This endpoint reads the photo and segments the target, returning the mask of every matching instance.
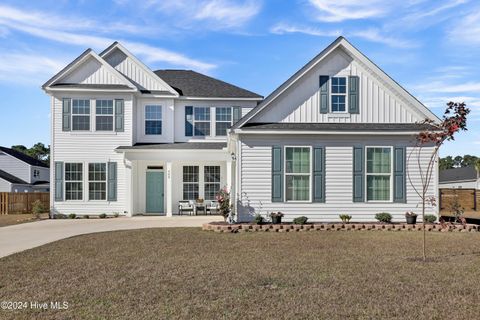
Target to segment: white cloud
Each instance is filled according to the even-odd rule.
[[[373,28],[369,29],[353,31],[331,30],[306,26],[295,25],[284,23],[279,23],[270,29],[271,33],[282,35],[292,33],[298,33],[322,37],[330,37],[339,36],[343,34],[347,37],[358,38],[364,39],[372,42],[385,44],[391,47],[398,48],[411,48],[416,46],[416,44],[410,41],[385,35],[378,29]]]
[[[451,42],[460,43],[463,45],[461,46],[470,45],[480,45],[480,6],[470,11],[473,12],[465,16],[456,20],[452,25],[451,29],[447,32],[447,36]]]
[[[260,9],[258,2],[250,1],[240,4],[233,3],[229,1],[221,0],[212,0],[204,3],[200,7],[198,12],[194,16],[195,19],[200,20],[210,20],[220,24],[224,27],[237,27],[243,25],[259,13]]]
[[[420,92],[439,93],[476,93],[480,91],[480,82],[472,81],[467,82],[460,84],[454,84],[441,81],[431,81],[425,84],[415,85],[415,89]]]
[[[355,0],[309,0],[309,2],[318,12],[317,19],[326,22],[339,22],[347,20],[354,20],[371,18],[384,16],[388,10],[389,1],[385,0],[361,0],[363,1]]]
[[[14,52],[16,53],[0,53],[0,81],[21,84],[30,84],[39,85],[52,75],[60,70],[68,63],[68,59],[64,57],[58,57],[54,58],[41,56],[32,52],[28,53],[29,54]]]
[[[69,29],[70,25],[64,26],[56,21],[51,22],[42,20],[46,19],[46,14],[41,12],[32,12],[31,14],[25,15],[17,9],[8,8],[6,11],[5,6],[0,6],[0,27],[23,32],[35,37],[46,39],[66,44],[81,46],[85,48],[90,47],[97,50],[102,50],[117,39],[96,35],[93,31],[88,34],[84,34],[94,25],[99,24],[96,22],[86,22],[75,26],[78,30],[72,31],[64,31],[64,29]],[[145,58],[147,62],[165,62],[170,64],[194,69],[205,72],[214,69],[216,65],[188,57],[182,54],[138,42],[130,41],[122,41],[133,53]],[[6,17],[10,15],[10,19]]]

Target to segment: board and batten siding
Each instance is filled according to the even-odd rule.
[[[375,213],[387,211],[392,214],[395,221],[404,221],[404,215],[406,211],[412,211],[419,212],[418,204],[421,200],[407,181],[407,203],[354,203],[352,198],[353,190],[353,175],[352,171],[353,157],[353,146],[407,146],[407,156],[412,149],[411,137],[400,138],[396,137],[334,137],[322,136],[321,138],[312,136],[270,136],[261,138],[250,136],[242,136],[240,144],[241,148],[240,175],[240,196],[241,204],[238,209],[240,220],[249,220],[257,213],[266,214],[273,211],[280,211],[286,214],[286,221],[299,216],[305,216],[314,221],[339,221],[339,214],[349,214],[353,216],[352,221],[374,221]],[[271,166],[272,146],[325,146],[325,175],[325,203],[271,202]],[[418,188],[421,184],[416,161],[411,161],[407,166],[413,182]],[[437,172],[435,171],[428,194],[437,196]],[[427,164],[432,148],[424,148],[421,159],[422,163]],[[436,214],[435,208],[429,208],[428,213]]]
[[[120,80],[118,75],[114,74],[103,65],[99,61],[92,57],[90,57],[83,63],[81,67],[77,68],[59,80],[58,83],[64,83],[87,84],[107,84],[124,85],[125,83]]]
[[[123,160],[123,154],[114,152],[117,146],[132,145],[132,103],[133,99],[132,95],[112,94],[66,94],[53,97],[52,123],[53,127],[52,156],[51,165],[56,161],[69,162],[83,162],[83,201],[64,201],[58,202],[51,196],[54,213],[60,213],[67,214],[74,213],[78,215],[87,214],[113,213],[117,212],[121,214],[128,208],[126,195],[128,191],[127,180],[127,170]],[[94,132],[93,119],[91,119],[91,132],[62,132],[62,97],[86,99],[124,99],[124,132]],[[88,163],[99,162],[105,163],[110,161],[117,163],[117,201],[88,201]],[[95,106],[91,104],[91,117],[94,117]],[[55,195],[55,185],[51,184],[51,195]],[[52,169],[51,179],[54,177],[54,170]]]
[[[241,107],[242,117],[244,116],[257,105],[257,101],[244,101],[240,100],[236,101],[228,100],[217,100],[213,101],[203,100],[185,100],[175,100],[174,112],[175,110],[174,119],[175,122],[174,127],[175,136],[174,137],[175,142],[209,141],[226,142],[228,137],[224,136],[214,136],[215,130],[215,107],[232,107],[237,106]],[[210,107],[210,118],[211,124],[210,129],[211,135],[207,137],[185,136],[185,106],[202,107]]]
[[[110,65],[133,81],[138,84],[145,89],[149,90],[168,91],[171,89],[161,83],[157,77],[145,71],[144,68],[127,56],[120,50],[116,49],[105,57],[104,58]]]
[[[338,49],[307,73],[261,112],[251,120],[251,122],[268,123],[275,122],[332,123],[411,123],[425,119],[415,108],[411,106],[398,94],[391,88],[387,86],[375,75],[358,62],[349,57],[342,49]],[[320,113],[320,96],[319,79],[320,75],[341,76],[345,77],[358,75],[360,83],[360,114],[338,113]]]

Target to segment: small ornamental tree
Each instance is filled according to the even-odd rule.
[[[412,181],[410,174],[410,170],[406,170],[409,182],[413,189],[421,199],[422,211],[423,239],[423,260],[426,260],[426,243],[425,220],[425,210],[427,205],[436,206],[435,196],[427,195],[432,178],[440,147],[447,141],[454,141],[454,137],[457,132],[467,130],[466,122],[467,116],[470,112],[464,103],[459,103],[449,102],[440,123],[438,123],[431,119],[427,119],[419,123],[426,128],[416,135],[416,142],[414,147],[408,156],[407,163],[409,164],[414,153],[416,157],[415,161],[418,167],[418,175],[421,182],[421,186],[415,185]],[[434,146],[426,166],[422,161],[422,154],[423,148]]]
[[[228,217],[229,218],[231,213],[230,194],[228,191],[227,187],[223,187],[216,195],[216,200],[218,201],[219,205],[219,211],[224,218],[226,222]]]

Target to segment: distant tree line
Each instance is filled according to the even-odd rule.
[[[455,156],[457,157],[448,156],[440,159],[439,165],[439,169],[442,170],[456,168],[471,166],[475,166],[480,169],[480,158],[476,156],[469,155],[465,155],[463,156]]]
[[[36,143],[30,148],[28,148],[23,145],[14,145],[10,148],[12,149],[21,152],[31,157],[41,161],[47,164],[48,166],[50,159],[50,145],[46,146],[42,143]]]

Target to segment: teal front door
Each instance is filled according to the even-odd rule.
[[[147,171],[146,176],[146,213],[164,213],[164,173],[160,171]]]

